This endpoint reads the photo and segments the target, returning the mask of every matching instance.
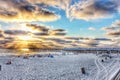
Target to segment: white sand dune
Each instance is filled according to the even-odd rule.
[[[99,77],[100,74],[105,74],[104,70],[103,72],[102,70],[103,68],[101,67],[102,68],[101,71],[98,76],[98,73],[97,75],[99,69],[97,67],[99,64],[96,65],[95,61],[99,59],[100,61],[100,58],[94,54],[81,54],[77,55],[55,55],[54,58],[46,57],[40,57],[34,56],[36,57],[30,57],[27,59],[23,59],[23,57],[7,56],[1,56],[0,59],[0,64],[2,67],[0,73],[0,80],[92,80],[99,79],[95,77],[97,76]],[[114,61],[114,65],[116,65],[115,63],[115,59],[111,59],[110,61],[109,59],[105,61],[107,62],[101,63],[105,68],[106,65],[109,70],[113,66],[109,67]],[[86,71],[86,74],[82,74],[81,72],[81,68],[84,67]],[[5,63],[10,60],[11,60],[12,64],[8,65]]]

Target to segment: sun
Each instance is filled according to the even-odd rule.
[[[17,49],[21,51],[28,52],[29,51],[29,47],[31,46],[28,46],[32,43],[30,42],[34,40],[34,38],[30,35],[23,35],[21,36],[17,36],[17,38],[18,42],[16,43]]]

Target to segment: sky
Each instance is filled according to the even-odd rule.
[[[97,48],[95,47],[104,48],[113,48],[120,47],[120,4],[120,0],[0,0],[1,5],[0,6],[0,48],[13,48],[17,49],[26,48],[75,48]]]

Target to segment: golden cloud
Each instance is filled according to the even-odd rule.
[[[48,10],[33,4],[30,4],[28,1],[24,0],[18,0],[20,1],[16,0],[0,0],[0,3],[4,3],[0,5],[0,19],[1,21],[16,22],[26,22],[37,21],[41,21],[45,22],[48,21],[52,21],[56,20],[60,18],[61,17],[57,15],[51,11]],[[7,5],[9,6],[6,6]]]
[[[0,40],[0,48],[18,49],[25,49],[23,48],[28,49],[55,49],[72,48],[88,48],[93,47],[91,48],[98,47],[102,47],[102,45],[100,45],[103,41],[107,41],[111,42],[111,40],[110,39],[102,38],[91,39],[91,38],[72,37],[71,37],[64,35],[66,34],[66,30],[62,29],[51,29],[51,28],[44,25],[45,26],[41,25],[28,23],[26,25],[24,22],[24,26],[22,23],[21,26],[23,27],[19,28],[17,30],[17,28],[13,30],[12,29],[10,30],[5,30],[1,31],[1,34],[5,36],[1,39]],[[20,27],[20,25],[18,26]],[[103,45],[104,47],[104,44]]]

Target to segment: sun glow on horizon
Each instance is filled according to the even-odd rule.
[[[25,41],[29,40],[33,40],[32,36],[26,35],[22,36],[18,36],[17,38],[20,40],[27,40]]]
[[[27,52],[31,50],[27,48],[19,49],[22,51],[26,51]]]
[[[30,41],[33,40],[34,40],[32,36],[30,35],[25,35],[21,36],[18,36],[17,38],[19,42],[15,43],[18,44],[18,50],[25,52],[29,52],[29,44],[31,44]]]

